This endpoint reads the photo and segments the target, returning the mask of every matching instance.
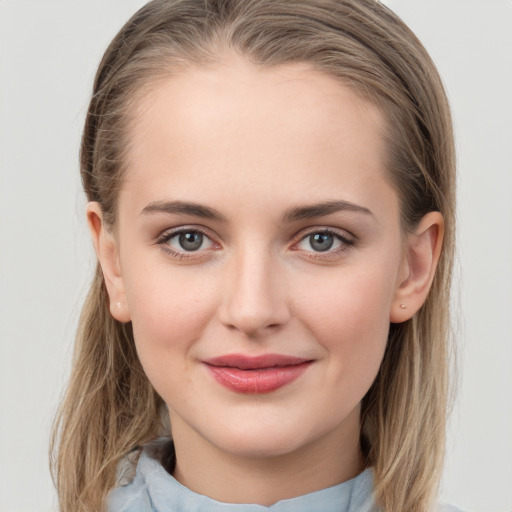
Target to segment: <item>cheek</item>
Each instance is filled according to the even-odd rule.
[[[301,311],[296,313],[304,322],[319,344],[322,345],[330,362],[329,366],[331,374],[326,377],[333,380],[351,380],[353,385],[368,387],[376,376],[383,356],[387,341],[390,321],[390,311],[393,295],[392,279],[393,271],[385,272],[382,267],[366,265],[360,272],[355,268],[342,270],[338,269],[328,278],[322,280],[323,286],[321,291],[317,288],[315,293],[301,295],[296,307]],[[314,290],[313,283],[306,283],[306,287]]]
[[[173,272],[169,267],[161,269],[154,265],[153,269],[140,274],[128,277],[126,290],[131,316],[136,348],[142,364],[151,381],[158,388],[154,379],[158,380],[158,374],[172,366],[181,364],[202,334],[215,311],[214,303],[215,299],[207,282],[200,279],[191,279],[187,273]]]

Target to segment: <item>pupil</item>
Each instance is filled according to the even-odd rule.
[[[203,241],[203,236],[201,233],[193,232],[186,233],[181,233],[179,236],[179,243],[181,247],[185,250],[190,251],[194,251],[198,250],[201,246]]]
[[[310,236],[310,243],[312,248],[316,251],[320,252],[329,250],[332,246],[334,242],[333,236],[328,233],[317,233]]]

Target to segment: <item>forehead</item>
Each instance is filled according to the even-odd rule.
[[[341,81],[301,63],[268,67],[257,66],[238,56],[206,67],[190,67],[167,79],[158,81],[138,102],[135,120],[130,129],[126,179],[123,189],[132,188],[140,193],[147,192],[148,200],[163,194],[188,194],[194,192],[196,201],[203,194],[208,201],[215,190],[220,200],[235,191],[252,193],[261,197],[276,196],[279,190],[289,195],[311,196],[310,201],[323,200],[331,193],[341,194],[345,200],[356,201],[364,189],[377,193],[386,179],[382,133],[385,121],[378,108],[365,100]]]
[[[132,128],[132,140],[137,141],[150,127],[156,127],[159,122],[170,122],[169,114],[176,116],[177,123],[185,117],[193,127],[200,128],[206,124],[230,121],[230,127],[239,128],[247,115],[245,125],[252,137],[259,135],[257,129],[260,124],[282,119],[281,125],[288,123],[288,128],[309,126],[310,131],[324,137],[330,135],[323,129],[326,122],[331,122],[334,118],[357,114],[359,124],[384,129],[383,115],[377,106],[365,100],[354,89],[339,79],[318,70],[307,63],[292,63],[270,66],[256,65],[241,56],[231,55],[218,62],[203,66],[192,66],[178,69],[176,73],[166,79],[158,78],[152,86],[146,87],[134,107],[136,122]],[[287,112],[286,120],[282,118],[283,110]]]

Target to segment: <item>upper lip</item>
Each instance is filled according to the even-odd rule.
[[[297,365],[311,361],[311,359],[297,357],[293,356],[277,354],[267,354],[256,356],[249,356],[242,354],[229,354],[216,357],[202,361],[205,363],[212,366],[223,367],[230,367],[245,370],[290,366]]]

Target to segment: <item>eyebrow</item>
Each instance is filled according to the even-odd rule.
[[[207,219],[214,220],[221,222],[227,222],[227,219],[218,211],[213,208],[191,202],[177,201],[157,201],[149,203],[141,212],[142,215],[146,215],[154,213],[181,214],[190,215]]]
[[[308,206],[300,207],[296,207],[289,210],[284,214],[283,218],[285,222],[291,222],[324,216],[341,211],[360,213],[373,216],[373,213],[367,208],[347,201],[339,200],[334,200]]]
[[[295,207],[287,210],[283,216],[283,221],[289,223],[307,219],[329,215],[341,211],[346,211],[365,214],[373,216],[373,213],[368,208],[343,200],[334,200],[307,206]],[[181,214],[194,216],[225,223],[228,219],[216,209],[196,203],[176,200],[177,201],[155,201],[150,203],[141,211],[141,215],[148,215],[154,213]]]

